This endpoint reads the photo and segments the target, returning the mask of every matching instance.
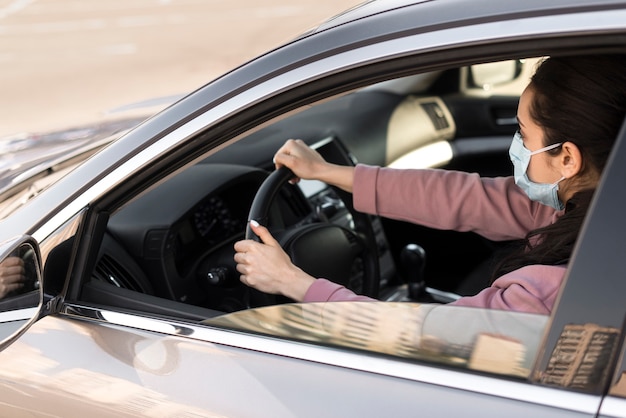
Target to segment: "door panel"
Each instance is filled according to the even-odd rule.
[[[365,416],[448,416],[461,415],[488,417],[500,417],[505,409],[509,417],[545,416],[582,417],[591,415],[558,410],[543,406],[379,375],[218,345],[180,336],[169,336],[95,322],[49,316],[37,322],[16,342],[0,354],[0,403],[3,414],[14,416],[89,416],[93,418],[108,416],[166,415],[195,416],[270,416],[274,417]]]

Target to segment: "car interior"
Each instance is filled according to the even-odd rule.
[[[408,168],[436,168],[476,172],[484,176],[511,175],[508,147],[517,126],[516,111],[519,97],[535,60],[517,60],[437,71],[381,82],[317,104],[273,122],[179,172],[122,206],[108,217],[99,247],[94,250],[91,275],[80,286],[80,301],[106,306],[196,320],[249,308],[289,302],[286,298],[262,294],[240,283],[233,258],[235,242],[244,238],[251,213],[270,228],[295,263],[311,275],[336,281],[355,291],[387,301],[448,302],[461,295],[471,295],[488,285],[494,254],[505,251],[508,243],[496,243],[469,232],[442,231],[354,211],[350,194],[316,181],[288,182],[289,174],[274,172],[273,155],[288,138],[300,138],[329,161],[346,165],[363,164]]]

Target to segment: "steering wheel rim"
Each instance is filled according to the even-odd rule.
[[[260,186],[251,205],[248,219],[256,221],[269,228],[269,214],[271,206],[283,185],[295,176],[288,167],[283,166],[272,172]],[[362,260],[362,293],[373,297],[377,296],[379,281],[378,259],[376,242],[372,232],[359,234],[351,230],[329,223],[327,228],[339,228],[345,233],[351,234],[363,243],[363,252],[357,256]],[[279,303],[277,295],[270,295],[251,289],[246,296],[246,304],[250,306],[262,306]],[[246,227],[245,238],[260,242],[260,238],[253,232],[248,222]],[[356,225],[363,225],[363,218],[360,222],[355,222]],[[291,253],[289,257],[295,258]],[[280,242],[283,246],[287,243]],[[364,214],[361,216],[369,216]]]
[[[293,171],[284,165],[274,171],[266,178],[257,191],[250,208],[248,220],[254,220],[258,222],[262,225],[267,226],[269,219],[269,210],[273,201],[283,185],[292,178],[294,177]],[[248,221],[246,229],[245,239],[253,240],[257,242],[261,242],[260,238],[253,232]]]

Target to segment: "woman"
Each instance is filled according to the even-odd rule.
[[[276,166],[288,166],[298,178],[317,179],[353,193],[355,208],[361,211],[441,229],[473,231],[493,240],[523,240],[519,251],[501,262],[491,285],[475,296],[460,298],[455,305],[480,307],[549,314],[553,306],[579,231],[613,144],[626,114],[626,60],[625,56],[590,56],[549,58],[543,61],[520,98],[517,115],[519,126],[509,151],[514,167],[514,177],[482,178],[475,174],[441,170],[401,170],[360,165],[353,167],[330,164],[300,140],[289,140],[275,155]],[[235,243],[235,259],[242,282],[263,292],[284,295],[294,300],[309,302],[351,300],[372,300],[327,280],[311,277],[293,264],[266,228],[253,221],[251,227],[264,244],[246,240]]]

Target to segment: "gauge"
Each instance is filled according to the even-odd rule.
[[[193,215],[193,221],[197,233],[211,244],[216,244],[230,237],[244,228],[244,222],[234,216],[223,199],[218,196],[213,196],[201,203],[196,209]]]

